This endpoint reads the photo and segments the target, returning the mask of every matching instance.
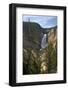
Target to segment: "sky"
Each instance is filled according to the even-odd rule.
[[[28,21],[33,22],[35,22],[39,24],[41,24],[39,25],[43,28],[48,28],[53,27],[57,25],[57,16],[41,16],[37,15],[39,16],[35,15],[24,15],[23,17],[23,21],[26,22],[30,22]]]

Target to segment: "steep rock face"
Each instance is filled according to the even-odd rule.
[[[23,49],[24,47],[23,52],[23,73],[24,75],[31,74],[41,74],[52,73],[56,73],[57,69],[57,63],[56,52],[57,44],[56,46],[57,38],[56,32],[53,32],[57,30],[57,29],[56,27],[48,29],[41,28],[39,24],[35,23],[25,22],[23,24]],[[44,34],[46,34],[44,33],[48,34],[48,45],[47,47],[40,50],[41,46],[41,42],[43,35]]]
[[[48,48],[44,48],[46,49],[42,49],[41,53],[40,51],[39,61],[41,61],[40,68],[40,73],[44,73],[42,74],[48,73],[48,60],[49,62],[48,57]]]
[[[55,50],[57,47],[57,27],[54,28],[49,31],[48,42],[49,44],[53,44],[52,45]]]
[[[27,75],[28,74],[40,74],[40,64],[41,64],[39,60],[39,54],[35,49],[27,48],[29,49],[25,49],[23,50],[24,54],[23,57],[24,55],[23,60],[24,58],[23,63],[23,74]]]
[[[48,73],[48,53],[47,49],[42,50],[41,52],[37,52],[36,50],[32,49],[28,48],[30,49],[25,49],[23,50],[24,54],[23,57],[24,55],[23,60],[24,58],[23,64],[24,62],[23,67],[23,74],[26,74],[24,75],[29,74],[43,74]]]
[[[40,37],[41,33],[40,26],[35,24],[36,23],[26,23],[28,22],[25,23],[24,21],[23,26],[23,33],[24,37],[23,35],[24,44],[24,48],[33,48],[40,49]]]

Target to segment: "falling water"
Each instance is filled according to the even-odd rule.
[[[47,40],[47,36],[48,35],[44,34],[41,42],[41,49],[43,49],[47,47],[47,43],[48,45],[46,38]]]

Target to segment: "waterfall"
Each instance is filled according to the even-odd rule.
[[[42,49],[46,48],[48,44],[47,41],[47,35],[45,33],[42,38],[41,45],[41,49]]]

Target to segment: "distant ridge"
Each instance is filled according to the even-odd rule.
[[[41,27],[41,25],[35,22],[23,22],[23,26],[25,29],[26,30],[27,29],[28,31],[28,28],[35,30],[35,28],[38,32],[40,29],[40,32],[46,33],[50,30],[52,29],[56,29],[58,27],[56,26],[48,28],[45,28]]]

